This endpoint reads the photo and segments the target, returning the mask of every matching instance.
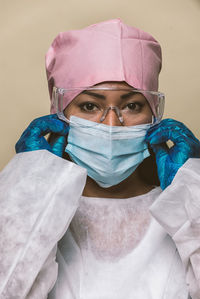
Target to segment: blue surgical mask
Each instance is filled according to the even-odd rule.
[[[71,116],[70,121],[70,128],[68,138],[68,143],[65,150],[75,163],[87,169],[88,176],[89,176],[98,183],[101,187],[108,188],[121,182],[131,175],[142,161],[150,155],[145,140],[146,131],[150,128],[151,124],[145,124],[125,127],[123,126],[110,126],[86,120],[75,116]]]

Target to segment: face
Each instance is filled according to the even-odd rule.
[[[146,99],[143,94],[137,92],[132,90],[133,88],[124,82],[105,82],[95,85],[95,87],[102,88],[109,88],[122,89],[120,90],[88,90],[84,91],[76,97],[73,100],[66,108],[64,111],[65,116],[69,119],[73,115],[96,122],[101,123],[112,126],[132,126],[141,124],[152,123],[152,111],[147,100]],[[102,121],[102,116],[105,111],[107,107],[118,107],[120,112],[123,117],[123,122],[120,122],[119,117],[115,109],[109,109],[106,114],[104,119]]]

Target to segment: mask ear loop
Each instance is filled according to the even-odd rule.
[[[62,89],[57,89],[56,92],[56,104],[57,114],[59,119],[64,121],[69,124],[69,121],[65,116],[62,109],[63,105],[64,90]]]
[[[105,119],[109,111],[110,110],[114,110],[121,124],[123,125],[124,121],[124,120],[119,108],[115,106],[111,106],[111,107],[106,108],[103,113],[102,118],[101,116],[100,122],[103,122]]]

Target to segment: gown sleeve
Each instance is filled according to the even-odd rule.
[[[85,183],[87,174],[84,169],[45,150],[38,150],[38,151],[19,153],[13,158],[0,174],[0,299],[24,299],[47,298],[47,294],[53,286],[56,280],[57,274],[57,265],[55,261],[56,247],[57,242],[61,239],[68,227],[70,222],[76,211]]]
[[[165,189],[150,208],[151,213],[153,216],[164,228],[173,239],[179,252],[181,258],[185,269],[186,281],[192,299],[200,299],[200,159],[189,159],[178,171],[170,186]]]
[[[50,253],[41,269],[36,278],[31,288],[31,289],[26,297],[26,299],[47,299],[49,293],[53,287],[56,282],[58,274],[58,265],[56,261],[55,260],[56,258],[57,244],[52,251]]]

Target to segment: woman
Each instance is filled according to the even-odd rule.
[[[51,100],[51,114],[34,120],[25,131],[16,145],[17,154],[1,174],[2,190],[1,210],[3,250],[1,264],[2,273],[1,280],[0,298],[58,298],[111,299],[134,298],[138,299],[177,298],[200,298],[199,276],[199,205],[198,201],[200,172],[198,167],[199,159],[188,159],[200,157],[200,143],[182,123],[169,119],[161,121],[163,110],[164,95],[158,91],[158,77],[161,67],[161,52],[160,45],[151,35],[133,27],[127,26],[117,19],[89,26],[85,29],[60,33],[55,39],[46,56],[47,75]],[[166,144],[169,139],[174,142],[174,146],[169,149]],[[51,132],[48,142],[43,136]]]

